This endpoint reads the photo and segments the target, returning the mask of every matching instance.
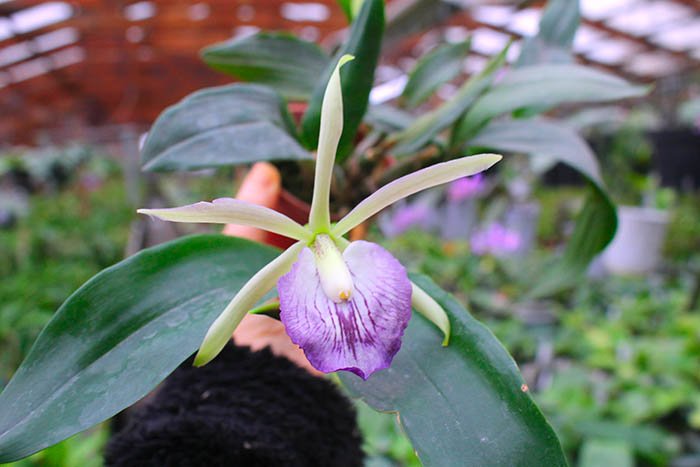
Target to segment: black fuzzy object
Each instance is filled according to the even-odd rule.
[[[191,359],[182,364],[164,383],[153,398],[134,410],[125,427],[110,439],[105,453],[106,467],[170,466],[195,467],[237,466],[312,467],[360,467],[364,461],[353,406],[329,381],[314,377],[285,358],[275,356],[267,349],[256,352],[229,344],[214,361],[201,368],[193,368]]]

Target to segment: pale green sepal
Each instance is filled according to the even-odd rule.
[[[442,345],[446,347],[449,343],[451,329],[449,319],[444,309],[429,295],[413,282],[411,282],[412,288],[412,306],[416,311],[420,313],[439,328],[444,334]]]
[[[312,237],[311,232],[288,217],[274,210],[262,206],[231,198],[223,198],[208,202],[201,202],[180,207],[160,209],[137,209],[138,213],[154,216],[167,221],[193,223],[205,223],[234,224],[251,226],[298,240],[310,241]]]
[[[347,62],[355,58],[350,55],[342,55],[328,82],[324,96],[321,109],[319,140],[316,162],[313,197],[310,211],[309,226],[313,232],[327,232],[330,228],[330,217],[329,200],[332,172],[339,141],[343,130],[343,108],[341,84],[339,70]]]
[[[292,265],[297,259],[300,252],[305,247],[305,242],[297,242],[279,256],[256,273],[240,290],[210,327],[194,360],[194,366],[202,366],[214,359],[229,341],[235,329],[250,309],[268,292],[274,287],[278,279],[289,271]]]
[[[494,154],[480,154],[437,164],[402,177],[384,186],[364,200],[334,226],[331,232],[333,236],[340,237],[378,212],[399,200],[426,189],[484,171],[502,159],[502,155]]]

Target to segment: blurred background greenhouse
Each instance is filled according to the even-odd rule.
[[[443,147],[462,147],[443,137],[449,123],[434,125],[430,138],[413,137],[411,120],[435,115],[461,99],[464,82],[481,75],[502,55],[503,61],[493,75],[494,86],[512,84],[509,73],[529,64],[579,64],[604,73],[608,80],[597,82],[607,97],[577,99],[575,85],[570,97],[548,98],[560,92],[544,78],[533,103],[502,108],[491,123],[467,128],[469,147],[492,149],[507,156],[498,168],[416,196],[379,214],[362,235],[388,247],[411,270],[428,274],[490,328],[516,360],[534,398],[558,434],[572,466],[700,466],[700,0],[579,0],[499,0],[386,0],[386,30],[367,110],[356,141],[357,166],[348,165],[348,186],[361,179],[360,196],[391,179],[374,177],[377,157],[401,171],[401,153],[419,154],[418,161],[433,162]],[[186,234],[219,230],[194,224],[169,224],[135,215],[138,206],[163,207],[233,195],[250,165],[230,164],[172,172],[154,166],[183,163],[152,157],[143,172],[141,155],[146,135],[161,112],[201,88],[239,81],[265,82],[260,63],[244,54],[268,31],[287,31],[331,54],[348,34],[347,2],[331,0],[222,0],[66,1],[0,0],[0,388],[4,387],[55,310],[78,287],[97,272],[142,249]],[[360,403],[358,410],[369,466],[421,465],[392,416],[376,414]],[[109,426],[104,424],[11,466],[99,466]],[[285,187],[298,202],[309,202],[304,166],[277,159]],[[275,88],[286,98],[291,116],[298,121],[315,86],[302,80],[295,86]],[[337,193],[334,201],[340,212],[357,199]],[[612,91],[623,82],[630,92]]]

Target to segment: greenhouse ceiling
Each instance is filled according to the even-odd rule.
[[[0,124],[0,138],[8,142],[27,142],[37,129],[80,121],[92,125],[132,122],[147,124],[164,108],[200,86],[225,83],[227,79],[203,67],[197,59],[198,50],[207,45],[262,29],[290,30],[309,40],[332,43],[347,24],[335,0],[301,2],[278,0],[221,0],[199,1],[171,0],[119,1],[80,0],[68,1],[0,0],[0,105],[6,115],[21,111],[21,118],[4,118]],[[581,0],[582,22],[573,46],[577,59],[612,71],[631,80],[649,82],[700,68],[700,2],[693,0]],[[441,9],[443,15],[422,15],[436,19],[390,44],[388,65],[398,71],[409,66],[413,58],[441,40],[458,41],[472,35],[473,53],[465,62],[465,72],[472,72],[513,37],[516,41],[511,51],[511,60],[517,56],[519,38],[536,34],[543,1],[498,2],[471,0],[388,0],[389,20],[414,7],[420,12]],[[59,123],[54,120],[58,111],[67,117]]]

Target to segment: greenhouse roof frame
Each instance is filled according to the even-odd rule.
[[[50,127],[131,122],[149,124],[163,108],[199,87],[226,83],[229,79],[206,68],[198,59],[197,52],[204,46],[261,29],[292,31],[309,40],[331,42],[347,25],[335,0],[288,1],[284,0],[117,0],[111,1],[89,0],[0,0],[0,103],[4,117],[0,122],[0,140],[11,143],[24,143],[36,140],[36,131]],[[579,60],[608,70],[630,79],[643,82],[700,69],[700,2],[691,0],[581,0],[582,24],[574,43],[574,52]],[[474,53],[465,66],[466,71],[475,69],[509,39],[518,39],[536,32],[543,1],[498,2],[471,0],[421,0],[425,4],[450,3],[454,13],[439,26],[441,40],[458,40],[472,35]],[[423,34],[416,34],[390,50],[389,57],[414,56],[435,43],[426,45]],[[388,0],[389,8],[399,9],[418,0]],[[511,59],[518,50],[517,41]]]

